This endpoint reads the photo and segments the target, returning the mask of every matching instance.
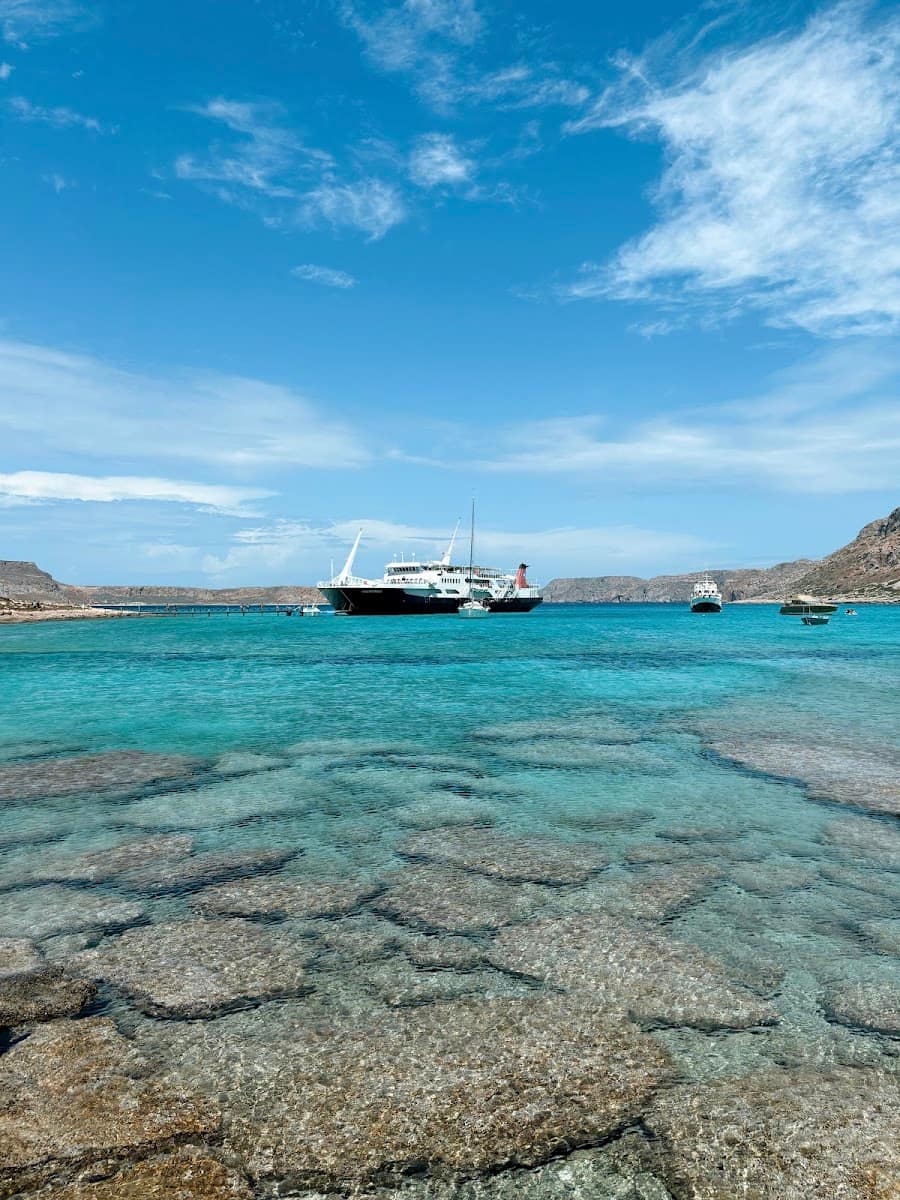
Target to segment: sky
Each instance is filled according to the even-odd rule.
[[[478,558],[508,568],[525,558],[537,583],[562,575],[637,574],[760,565],[829,553],[900,502],[900,12],[894,5],[633,1],[627,5],[449,0],[153,0],[0,0],[0,558],[28,558],[70,583],[264,584],[316,582],[365,527],[357,570],[379,576],[388,557],[439,552],[476,499]]]

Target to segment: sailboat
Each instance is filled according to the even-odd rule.
[[[490,609],[485,603],[474,598],[472,589],[473,571],[474,535],[475,519],[475,503],[473,498],[472,504],[470,534],[470,551],[467,581],[468,587],[468,599],[460,605],[457,611],[458,616],[471,619],[485,617],[490,615]]]

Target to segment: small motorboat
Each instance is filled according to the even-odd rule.
[[[302,607],[301,611],[301,615],[305,617],[310,616],[317,616],[321,615],[321,610],[317,604],[307,604]]]
[[[844,615],[851,616],[858,616],[857,610],[853,608],[846,608]]]
[[[470,600],[460,605],[456,615],[468,619],[484,617],[491,615],[490,610],[482,601]]]
[[[830,618],[828,615],[817,614],[815,615],[805,615],[801,617],[802,622],[804,625],[811,626],[828,625]]]

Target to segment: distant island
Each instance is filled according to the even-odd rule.
[[[765,568],[710,571],[727,602],[777,602],[789,592],[824,596],[842,602],[900,603],[900,506],[889,515],[867,524],[853,541],[821,560],[802,559]],[[94,615],[104,615],[95,605],[173,604],[290,605],[324,602],[317,587],[306,585],[283,585],[268,587],[236,587],[219,589],[141,585],[80,586],[61,583],[29,561],[0,560],[0,618],[17,619],[33,614],[38,619],[52,611],[61,616],[75,616],[94,607]],[[596,576],[553,579],[543,590],[545,603],[687,603],[697,572],[689,574],[658,576],[648,579],[631,576]]]

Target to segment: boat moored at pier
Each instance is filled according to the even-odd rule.
[[[317,585],[338,614],[367,615],[455,614],[468,601],[478,602],[492,613],[522,613],[531,611],[542,602],[540,589],[529,584],[526,577],[527,564],[520,563],[515,573],[473,565],[472,569],[451,563],[456,536],[455,532],[444,555],[440,559],[424,560],[396,559],[386,564],[383,577],[379,580],[359,577],[353,574],[353,565],[362,537],[361,529],[346,562],[339,574]]]

